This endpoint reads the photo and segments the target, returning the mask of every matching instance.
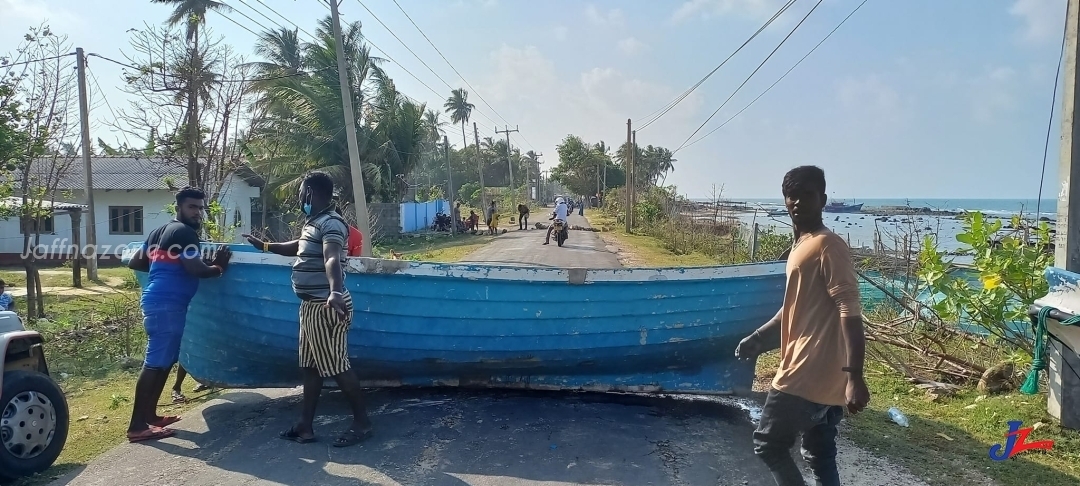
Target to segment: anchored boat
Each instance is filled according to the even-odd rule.
[[[349,353],[361,381],[368,387],[443,386],[705,394],[724,394],[751,388],[755,363],[734,360],[737,342],[773,316],[784,300],[785,264],[781,262],[694,268],[642,269],[566,269],[435,263],[367,258],[347,258],[345,284],[354,298],[355,314],[349,337]],[[257,251],[246,245],[230,245],[233,255],[228,271],[220,278],[202,280],[190,307],[179,361],[201,383],[231,388],[292,387],[302,384],[298,361],[298,300],[290,287],[291,258]],[[133,243],[124,254],[125,263],[140,243]],[[141,286],[146,286],[146,273],[136,272]]]

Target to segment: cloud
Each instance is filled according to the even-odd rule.
[[[553,34],[556,40],[561,41],[566,41],[568,33],[568,28],[565,26],[556,26],[553,30]]]
[[[624,24],[625,18],[621,10],[617,8],[609,10],[605,13],[600,11],[595,5],[589,4],[585,10],[586,17],[592,24],[603,26],[620,26]]]
[[[1016,70],[1007,66],[999,66],[986,69],[983,74],[969,79],[965,91],[970,98],[972,119],[981,123],[993,123],[1006,116],[1019,105],[1016,94],[1020,77]]]
[[[896,90],[886,83],[878,75],[870,75],[862,77],[849,77],[839,81],[837,89],[837,96],[842,106],[855,113],[854,117],[872,124],[897,122],[903,118],[904,104],[901,97]]]
[[[1016,0],[1009,10],[1010,15],[1022,18],[1023,25],[1022,41],[1037,44],[1059,39],[1063,28],[1064,9],[1063,5],[1066,1],[1036,0]]]
[[[544,56],[540,50],[533,46],[517,47],[503,45],[490,54],[493,70],[477,87],[500,113],[522,127],[531,127],[527,137],[536,147],[525,147],[552,154],[546,158],[548,164],[558,163],[554,148],[567,134],[574,134],[594,143],[604,139],[609,145],[618,145],[625,136],[627,118],[638,118],[658,109],[677,96],[685,87],[679,86],[677,91],[671,87],[636,78],[632,75],[610,67],[593,67],[579,71],[562,72],[554,61]],[[686,136],[693,128],[689,123],[700,123],[699,114],[704,99],[696,93],[685,99],[648,130],[650,144]],[[507,112],[502,106],[513,106],[517,112]]]
[[[627,55],[632,55],[642,51],[646,48],[645,44],[633,37],[629,37],[618,41],[617,45],[618,49],[623,53]]]
[[[20,40],[29,27],[43,24],[48,25],[53,32],[60,34],[72,34],[82,22],[77,15],[65,9],[50,5],[44,0],[0,0],[0,25],[0,33],[17,35]]]
[[[727,14],[736,14],[752,18],[767,18],[773,15],[785,1],[782,0],[688,0],[680,6],[673,12],[671,20],[677,22],[697,16],[704,20],[708,19],[714,16],[721,16]]]

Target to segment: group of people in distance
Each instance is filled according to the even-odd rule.
[[[347,336],[353,313],[352,298],[344,284],[343,260],[348,255],[359,255],[363,237],[340,216],[333,202],[333,181],[325,172],[311,172],[305,176],[299,191],[300,208],[306,215],[301,238],[287,242],[271,243],[247,234],[243,235],[254,248],[298,259],[292,268],[292,288],[300,301],[299,324],[299,365],[303,371],[303,403],[299,420],[280,434],[281,438],[302,443],[315,441],[313,422],[324,379],[333,377],[347,398],[355,415],[352,424],[332,445],[339,447],[353,445],[369,437],[372,431],[358,378],[351,368],[347,350]],[[178,361],[188,306],[198,289],[199,279],[219,277],[227,271],[232,254],[226,244],[205,258],[200,244],[199,233],[207,205],[206,194],[200,189],[188,187],[176,193],[176,218],[151,232],[129,261],[128,268],[148,273],[148,283],[142,292],[141,303],[148,340],[143,367],[137,382],[127,437],[132,442],[160,439],[176,434],[168,426],[180,421],[180,416],[158,416],[156,408],[171,369]]]
[[[822,215],[827,199],[824,171],[814,166],[801,166],[788,171],[780,185],[794,229],[794,240],[786,258],[786,286],[782,306],[773,318],[739,342],[734,355],[739,359],[754,360],[763,352],[779,348],[781,360],[753,437],[756,454],[764,461],[779,486],[804,485],[803,477],[789,452],[798,438],[802,437],[802,451],[819,485],[840,485],[836,459],[837,427],[846,412],[858,413],[869,404],[870,394],[863,376],[865,341],[857,277],[847,243],[824,225]],[[324,378],[334,378],[352,406],[353,420],[350,427],[334,442],[335,447],[352,445],[370,437],[372,430],[356,374],[351,370],[346,340],[353,316],[353,299],[344,284],[343,258],[361,245],[333,205],[333,182],[325,172],[311,172],[300,186],[299,199],[306,218],[300,239],[276,244],[248,235],[242,235],[258,250],[296,258],[292,275],[292,287],[299,300],[299,364],[304,374],[303,406],[299,420],[280,434],[281,438],[303,443],[315,440],[313,421]],[[188,305],[198,287],[198,279],[218,277],[227,271],[231,254],[225,245],[204,261],[198,234],[207,199],[201,190],[187,187],[176,194],[177,218],[152,232],[129,264],[130,268],[149,273],[149,283],[142,293],[144,324],[149,338],[143,370],[138,380],[128,437],[132,442],[170,437],[174,432],[167,427],[181,417],[157,415],[155,407],[172,366],[177,362]],[[566,218],[566,204],[561,204],[555,216]]]

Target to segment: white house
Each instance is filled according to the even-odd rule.
[[[126,244],[144,240],[150,232],[173,218],[166,208],[175,204],[175,192],[186,183],[187,173],[185,168],[157,159],[122,157],[94,157],[91,161],[94,195],[96,239],[99,257],[115,258]],[[57,212],[51,217],[40,222],[42,233],[38,245],[38,255],[62,253],[73,245],[71,218],[67,212],[72,210],[72,206],[58,203],[85,204],[85,174],[81,160],[76,160],[63,175],[57,186],[56,206]],[[263,181],[249,169],[243,168],[228,176],[222,187],[217,201],[223,207],[227,225],[239,224],[232,232],[232,242],[242,242],[240,234],[250,231],[252,201],[258,199]],[[0,261],[7,263],[18,261],[23,253],[23,235],[19,218],[0,219]],[[88,215],[82,214],[80,242],[85,246]]]

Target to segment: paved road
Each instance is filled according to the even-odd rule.
[[[491,242],[467,256],[464,261],[512,265],[539,266],[605,268],[617,268],[621,267],[615,254],[606,250],[604,243],[595,232],[570,230],[568,239],[561,248],[552,240],[549,245],[542,245],[547,230],[534,229],[518,230],[517,224],[509,225],[507,233],[499,235]],[[589,227],[587,219],[575,213],[568,218],[570,226]],[[534,222],[547,222],[547,218],[538,213],[535,219],[530,219],[531,227]]]
[[[80,470],[58,479],[52,484],[80,486],[191,485],[431,485],[435,486],[684,485],[773,485],[765,468],[752,452],[752,427],[743,409],[715,402],[589,394],[443,390],[379,390],[368,393],[376,435],[364,444],[340,450],[329,444],[351,419],[339,391],[326,391],[322,397],[316,430],[321,442],[302,445],[278,439],[277,434],[292,423],[299,411],[300,389],[279,390],[233,390],[225,392],[175,425],[177,436],[154,443],[120,445]],[[541,246],[542,230],[511,231],[470,257],[478,261],[534,262],[559,266],[618,267],[614,255],[605,251],[596,233],[573,231],[568,247]],[[851,484],[886,484],[879,475],[861,479],[844,472]]]

